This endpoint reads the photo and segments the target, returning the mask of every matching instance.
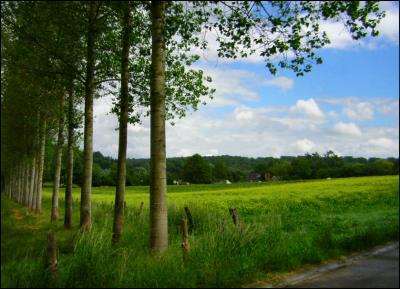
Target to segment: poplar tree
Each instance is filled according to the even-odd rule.
[[[151,9],[152,23],[151,103],[151,172],[150,205],[151,214],[150,223],[150,244],[152,252],[161,253],[166,249],[168,242],[166,196],[166,170],[165,113],[166,93],[165,64],[166,43],[172,39],[175,34],[167,35],[169,25],[177,27],[176,31],[188,39],[192,38],[191,44],[206,48],[207,42],[206,38],[201,39],[201,32],[210,31],[215,31],[216,35],[218,56],[228,58],[246,57],[256,54],[264,58],[268,69],[272,74],[276,74],[278,68],[284,68],[292,70],[299,77],[312,70],[312,64],[322,64],[322,58],[315,52],[330,42],[324,31],[320,31],[320,24],[321,20],[342,21],[348,29],[354,39],[360,39],[368,35],[377,36],[376,26],[384,15],[380,10],[376,1],[368,1],[362,5],[357,1],[303,1],[299,2],[291,1],[194,1],[185,7],[176,5],[171,2],[157,1],[152,1]],[[170,22],[166,21],[167,15],[172,15]]]

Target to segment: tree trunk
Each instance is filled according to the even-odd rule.
[[[22,196],[23,175],[22,170],[22,162],[20,159],[18,162],[18,169],[17,182],[18,192],[17,201],[20,205],[21,204]]]
[[[36,171],[35,173],[36,165],[36,156],[34,151],[32,159],[31,175],[30,188],[29,194],[28,203],[29,208],[33,209],[33,202],[35,193],[35,181]]]
[[[126,2],[124,7],[123,22],[122,48],[121,63],[121,84],[120,105],[119,128],[119,144],[118,153],[117,176],[117,182],[115,198],[114,218],[112,243],[116,244],[119,240],[122,234],[124,218],[124,203],[125,195],[126,173],[127,134],[129,95],[128,89],[129,73],[128,67],[129,65],[129,55],[130,41],[129,41],[131,21],[130,8],[130,3]]]
[[[9,197],[12,201],[13,197],[13,182],[14,170],[12,166],[10,166],[9,179]]]
[[[19,168],[17,164],[15,167],[15,174],[14,183],[15,181],[14,190],[14,201],[17,202],[18,202],[19,187],[18,184],[19,176],[18,171],[19,173],[18,168]]]
[[[8,198],[10,198],[10,173],[9,169],[7,173],[6,171],[5,184],[5,193]]]
[[[20,202],[23,206],[25,201],[25,197],[26,177],[26,165],[25,167],[26,162],[24,158],[23,158],[21,162],[21,198]]]
[[[83,179],[81,193],[80,216],[80,226],[81,230],[89,230],[91,226],[91,196],[92,176],[93,154],[93,106],[94,84],[94,74],[95,58],[94,54],[95,34],[95,26],[96,9],[99,4],[95,1],[89,1],[90,6],[87,36],[87,66],[85,86],[85,109],[84,132],[84,150]]]
[[[16,194],[17,190],[16,181],[17,168],[16,165],[13,165],[12,171],[11,186],[11,199],[14,201],[16,201]]]
[[[166,3],[163,1],[152,1],[151,9],[152,23],[152,47],[151,80],[150,84],[151,90],[151,150],[151,173],[150,196],[150,248],[153,254],[159,254],[166,250],[168,246],[168,226],[166,196],[166,149],[165,126],[165,9]]]
[[[12,196],[12,171],[11,169],[8,175],[8,196],[11,200]]]
[[[64,112],[64,96],[62,93],[60,100],[60,102],[58,132],[57,148],[55,154],[54,162],[55,162],[54,174],[53,185],[52,206],[51,217],[51,221],[56,221],[59,217],[59,189],[60,185],[61,163],[62,159],[63,141],[63,134]]]
[[[36,206],[36,211],[41,214],[42,208],[42,184],[43,178],[44,164],[45,152],[46,132],[46,120],[43,120],[42,123],[40,130],[40,151],[38,169],[38,180],[37,185]]]
[[[39,162],[40,152],[39,154],[40,146],[40,110],[38,110],[37,113],[37,119],[38,125],[36,129],[36,133],[34,137],[34,146],[33,161],[34,173],[32,177],[33,179],[33,186],[31,204],[31,209],[35,211],[36,211],[36,207],[37,203],[36,202],[38,190],[39,166]]]
[[[37,199],[38,191],[39,173],[39,161],[40,155],[38,152],[36,156],[35,167],[34,184],[33,198],[32,203],[32,208],[35,212],[37,209]],[[39,134],[38,137],[40,137]]]
[[[29,205],[29,200],[30,182],[30,172],[29,159],[28,157],[25,161],[25,180],[24,197],[24,205],[27,206]]]
[[[12,201],[13,197],[13,172],[14,174],[13,168],[14,167],[10,166],[9,177],[9,197]]]
[[[54,233],[55,232],[48,232],[47,237],[47,262],[46,266],[49,271],[51,274],[56,272],[58,268],[57,248],[57,244],[56,237]]]
[[[74,142],[74,118],[73,95],[72,88],[69,93],[68,114],[68,138],[67,161],[67,175],[66,179],[65,200],[65,209],[64,228],[72,228],[72,196],[73,174],[73,164],[74,152],[73,148]]]

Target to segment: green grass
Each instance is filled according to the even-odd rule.
[[[387,241],[399,239],[399,176],[388,176],[267,184],[196,185],[168,187],[169,223],[169,250],[163,255],[157,258],[149,256],[148,247],[149,240],[148,209],[149,195],[147,187],[128,187],[126,195],[127,208],[125,218],[124,235],[118,248],[110,247],[115,187],[93,188],[92,201],[93,231],[84,235],[78,234],[80,188],[74,188],[74,230],[62,229],[62,220],[55,224],[49,225],[51,188],[45,188],[43,201],[44,213],[38,216],[2,197],[1,287],[37,287],[41,286],[72,287],[233,287],[269,277],[274,273],[292,270],[304,264],[315,264],[327,259],[370,247]],[[48,230],[56,231],[59,247],[59,270],[55,279],[50,278],[42,267],[46,244],[46,234]],[[190,206],[195,224],[195,231],[190,237],[191,251],[189,260],[184,264],[180,247],[181,237],[179,229],[180,220],[184,215],[183,206]],[[231,206],[238,209],[243,226],[241,231],[233,225],[228,210]],[[143,218],[138,217],[139,207],[142,200],[145,204]],[[63,201],[61,197],[60,216],[63,216]]]

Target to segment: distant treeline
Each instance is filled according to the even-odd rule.
[[[342,158],[330,151],[322,155],[316,153],[299,156],[283,156],[279,158],[267,157],[254,158],[235,156],[201,156],[197,154],[191,157],[176,157],[167,159],[167,177],[168,184],[181,183],[211,183],[225,181],[236,182],[311,179],[346,177],[358,176],[393,175],[399,174],[399,158],[368,158],[347,156]],[[94,152],[93,159],[93,186],[115,186],[117,173],[117,160],[103,155],[99,152]],[[127,159],[126,185],[149,185],[150,159]],[[48,182],[52,182],[54,161],[52,160],[54,144],[47,143],[44,178]],[[76,148],[75,151],[74,172],[73,182],[80,186],[82,178],[82,162],[83,152]],[[65,167],[62,167],[61,182],[65,183]]]

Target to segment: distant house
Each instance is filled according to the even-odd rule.
[[[215,182],[215,184],[230,184],[232,183],[228,180],[222,180]]]
[[[261,179],[261,175],[257,173],[252,173],[248,176],[247,180],[250,182],[259,182]]]
[[[279,181],[283,178],[281,176],[272,176],[271,181]]]
[[[175,185],[186,185],[191,184],[187,182],[179,179],[180,180],[174,180],[173,183]]]

